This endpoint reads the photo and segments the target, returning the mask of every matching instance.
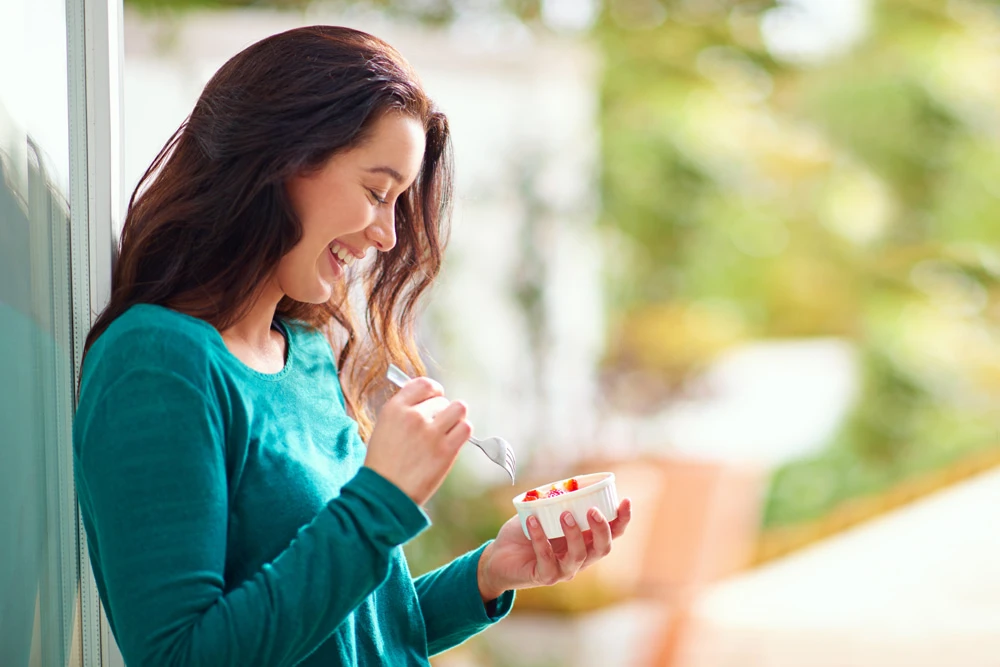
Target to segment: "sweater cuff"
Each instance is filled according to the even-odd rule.
[[[413,500],[394,484],[370,468],[362,466],[357,474],[341,488],[341,497],[353,497],[360,500],[367,516],[359,516],[372,534],[377,534],[390,546],[399,546],[414,538],[431,524],[429,517]]]

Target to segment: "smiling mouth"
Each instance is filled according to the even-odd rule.
[[[335,241],[328,246],[328,249],[332,256],[336,259],[338,263],[344,266],[351,266],[357,259],[353,253]]]

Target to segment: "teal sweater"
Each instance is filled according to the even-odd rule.
[[[291,322],[282,326],[289,345],[285,367],[274,375],[251,370],[228,351],[219,333],[206,322],[155,305],[136,305],[116,320],[90,349],[85,362],[79,407],[74,424],[74,459],[78,493],[99,593],[115,636],[128,666],[251,667],[370,665],[429,665],[428,657],[456,645],[508,614],[514,600],[512,591],[485,607],[478,592],[477,565],[482,547],[423,577],[412,579],[401,546],[430,525],[426,513],[397,487],[364,465],[365,449],[354,422],[346,413],[333,356],[325,337]]]

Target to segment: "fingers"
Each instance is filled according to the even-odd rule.
[[[435,397],[444,395],[443,387],[438,382],[426,377],[418,377],[405,384],[392,399],[400,402],[406,406],[414,406]]]
[[[451,402],[442,410],[437,413],[433,421],[434,426],[441,435],[449,434],[456,426],[460,426],[463,422],[468,425],[465,419],[468,413],[467,405],[462,400],[456,400]],[[469,426],[471,435],[471,424]]]
[[[588,549],[583,534],[572,513],[567,511],[562,514],[561,522],[566,542],[566,553],[559,559],[561,569],[565,577],[572,578],[588,559]]]
[[[536,517],[529,517],[526,523],[536,561],[536,580],[539,585],[550,585],[573,578],[580,571],[610,554],[614,539],[624,533],[631,519],[631,501],[626,498],[619,505],[617,518],[610,523],[598,508],[592,507],[587,514],[589,529],[585,533],[570,512],[565,512],[559,517],[565,537],[551,540],[547,538]]]
[[[536,580],[543,585],[551,585],[560,581],[560,568],[552,546],[545,534],[537,517],[531,516],[526,521],[528,531],[536,559]]]
[[[456,451],[461,448],[464,443],[469,439],[472,434],[472,426],[465,419],[459,419],[446,433],[444,439],[445,447]]]
[[[467,405],[462,401],[449,401],[443,394],[443,387],[435,381],[425,377],[421,377],[410,381],[399,391],[394,399],[400,401],[404,406],[413,407],[429,422],[434,422],[440,434],[448,434],[466,418],[468,410]],[[468,438],[471,433],[471,425],[468,432],[462,441]]]
[[[592,529],[585,535],[588,545],[588,555],[586,561],[581,569],[588,567],[606,556],[611,552],[613,545],[613,540],[623,535],[631,519],[631,500],[626,498],[620,503],[617,516],[615,520],[608,522],[601,512],[596,508],[592,508],[588,513],[588,520]]]
[[[625,498],[619,505],[617,518],[610,523],[612,538],[618,538],[624,533],[631,519],[631,512],[632,508],[630,498]]]
[[[415,408],[424,418],[428,422],[432,421],[436,416],[447,408],[452,402],[443,396],[435,396],[424,401],[416,405]]]
[[[588,512],[588,518],[591,528],[593,537],[592,550],[592,559],[598,559],[602,558],[610,553],[612,548],[612,532],[609,523],[602,513],[596,508],[591,508]]]

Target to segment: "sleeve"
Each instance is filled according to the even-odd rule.
[[[278,557],[238,587],[227,590],[224,577],[228,512],[224,430],[218,404],[184,377],[170,371],[132,369],[110,384],[82,414],[76,462],[82,509],[92,528],[88,535],[103,575],[108,611],[126,663],[132,666],[183,667],[275,667],[295,665],[317,648],[347,616],[388,576],[391,550],[412,538],[430,524],[425,513],[396,487],[369,468],[362,468]]]
[[[514,591],[507,591],[488,605],[484,605],[478,586],[477,569],[480,557],[488,542],[480,547],[431,572],[416,578],[414,582],[425,623],[430,655],[438,654],[462,643],[505,617],[512,609],[515,597]]]

